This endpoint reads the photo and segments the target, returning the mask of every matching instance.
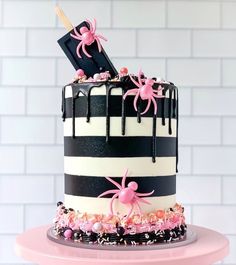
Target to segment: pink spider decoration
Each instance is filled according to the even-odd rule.
[[[129,182],[127,187],[125,187],[125,183],[128,171],[127,169],[126,171],[123,177],[122,176],[122,181],[121,185],[109,177],[106,177],[106,179],[115,185],[118,189],[116,189],[108,190],[98,196],[98,198],[110,194],[114,194],[111,199],[110,204],[110,215],[114,216],[113,215],[113,204],[114,200],[118,197],[119,201],[124,204],[130,204],[130,209],[126,218],[128,219],[133,211],[135,205],[137,207],[141,216],[141,209],[139,203],[140,202],[148,204],[150,204],[148,201],[139,197],[148,196],[149,196],[153,194],[154,190],[152,192],[148,193],[139,193],[135,191],[139,188],[137,182],[133,181]]]
[[[82,48],[83,51],[86,56],[91,58],[92,57],[86,50],[85,46],[88,45],[88,46],[92,44],[95,40],[97,43],[97,44],[99,52],[101,52],[102,48],[101,44],[99,39],[104,39],[102,40],[107,41],[107,39],[101,35],[95,34],[96,28],[96,20],[94,19],[93,23],[89,20],[87,19],[86,21],[89,25],[89,30],[88,28],[84,26],[79,29],[79,33],[75,27],[74,28],[74,33],[76,34],[70,34],[73,38],[78,40],[80,41],[77,47],[76,52],[79,58],[81,58],[80,52],[80,48]]]
[[[138,83],[130,74],[130,78],[133,83],[138,87],[127,91],[123,97],[124,99],[125,100],[128,95],[133,93],[137,94],[136,95],[133,102],[134,108],[137,112],[137,101],[139,96],[140,96],[142,100],[148,100],[148,102],[146,108],[141,114],[141,115],[146,113],[149,110],[151,102],[153,102],[154,108],[154,113],[156,116],[157,112],[157,107],[156,98],[163,98],[164,96],[159,94],[159,92],[163,90],[163,89],[160,85],[157,90],[153,89],[153,84],[156,82],[152,79],[148,78],[142,79],[141,76],[143,74],[141,70],[141,68],[138,73]],[[144,81],[144,85],[143,83]]]

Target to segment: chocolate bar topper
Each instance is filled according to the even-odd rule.
[[[106,40],[102,35],[96,34],[96,19],[92,22],[88,20],[82,22],[78,26],[74,27],[65,15],[62,9],[57,5],[54,10],[66,28],[69,32],[57,41],[60,46],[76,70],[83,69],[87,77],[93,77],[94,74],[102,72],[109,71],[111,77],[115,77],[118,73],[101,45],[100,40]]]

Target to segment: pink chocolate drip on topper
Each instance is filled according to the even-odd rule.
[[[77,47],[76,52],[79,58],[81,58],[80,51],[81,47],[86,56],[90,58],[92,57],[86,50],[85,46],[88,45],[88,46],[92,44],[95,40],[97,43],[97,44],[99,52],[103,51],[102,50],[102,47],[100,41],[100,39],[104,39],[102,40],[107,41],[107,39],[101,35],[95,34],[96,28],[96,19],[94,19],[93,23],[89,20],[87,19],[86,21],[89,25],[89,29],[86,27],[85,26],[80,28],[79,33],[75,27],[74,28],[74,33],[76,34],[70,34],[73,38],[78,40],[80,41]]]
[[[139,197],[149,196],[153,194],[154,190],[152,192],[146,193],[139,193],[135,191],[139,188],[137,182],[133,181],[129,182],[127,187],[125,187],[125,183],[128,171],[128,168],[122,178],[122,182],[121,185],[109,177],[106,177],[106,179],[115,185],[118,189],[116,189],[108,190],[98,196],[98,198],[110,194],[114,194],[111,199],[110,204],[110,215],[114,216],[113,211],[113,204],[114,200],[118,197],[119,201],[124,204],[128,204],[130,205],[130,209],[128,213],[126,218],[128,219],[133,211],[134,210],[134,206],[137,206],[140,216],[142,213],[141,208],[139,204],[140,202],[148,204],[151,204],[148,201]]]
[[[140,96],[142,100],[148,100],[148,102],[146,108],[141,114],[142,115],[146,113],[149,109],[152,101],[154,108],[154,113],[156,116],[157,112],[157,105],[156,98],[162,98],[165,96],[158,94],[164,89],[160,86],[159,85],[158,89],[153,89],[153,86],[155,82],[154,80],[149,78],[141,79],[141,77],[143,74],[141,70],[141,68],[138,73],[138,83],[130,74],[130,78],[133,83],[138,87],[127,91],[123,97],[124,101],[128,95],[133,93],[136,94],[136,95],[133,102],[134,108],[137,112],[137,105],[138,97]]]

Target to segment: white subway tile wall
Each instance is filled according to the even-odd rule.
[[[75,25],[85,18],[97,18],[99,31],[109,40],[103,45],[118,69],[126,65],[132,72],[137,72],[140,67],[149,76],[161,76],[172,81],[179,87],[180,105],[180,153],[179,172],[177,180],[177,199],[185,205],[187,222],[218,230],[227,235],[231,243],[231,254],[225,259],[224,264],[236,264],[236,162],[236,24],[236,2],[228,0],[193,0],[189,1],[175,0],[89,0],[85,1],[69,0],[0,0],[0,155],[0,264],[23,264],[27,262],[15,256],[13,247],[15,236],[26,229],[51,222],[55,211],[55,203],[59,200],[63,200],[63,135],[60,109],[61,101],[61,86],[71,81],[74,74],[74,70],[55,41],[66,32],[52,10],[58,2]]]

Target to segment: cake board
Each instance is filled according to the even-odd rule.
[[[51,226],[42,226],[27,231],[17,237],[15,248],[18,255],[31,262],[42,265],[51,265],[55,264],[60,265],[90,265],[101,264],[106,265],[110,264],[149,265],[190,265],[209,265],[221,260],[229,253],[229,243],[226,237],[219,233],[212,230],[201,227],[191,225],[187,225],[189,230],[197,234],[197,240],[188,245],[163,249],[157,249],[153,248],[140,250],[140,249],[130,251],[124,250],[116,250],[115,247],[111,250],[107,250],[71,247],[56,243],[47,238],[47,232]]]

